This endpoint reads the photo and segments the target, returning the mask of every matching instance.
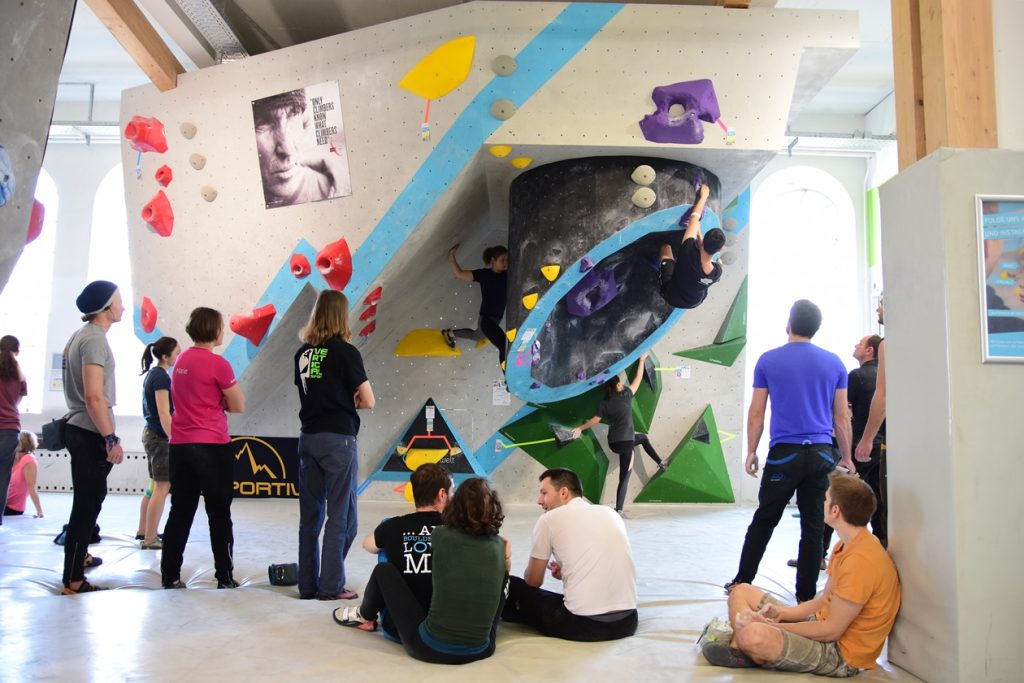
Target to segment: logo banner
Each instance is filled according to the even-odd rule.
[[[231,441],[234,458],[234,480],[233,489],[235,498],[298,498],[298,469],[297,438],[234,436]]]

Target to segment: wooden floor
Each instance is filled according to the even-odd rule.
[[[268,585],[267,564],[296,561],[298,512],[295,500],[237,501],[233,507],[238,590],[216,590],[205,517],[200,509],[186,553],[182,576],[190,590],[166,591],[159,588],[159,551],[142,551],[135,540],[138,497],[109,495],[100,518],[103,541],[90,549],[105,562],[88,573],[91,581],[117,590],[71,597],[59,596],[63,549],[52,542],[70,510],[70,494],[45,493],[43,503],[47,518],[5,517],[0,536],[0,681],[45,680],[261,681],[352,680],[428,682],[460,680],[492,683],[526,680],[615,682],[636,681],[743,680],[810,681],[806,676],[710,667],[694,647],[704,624],[713,616],[725,616],[726,601],[721,585],[733,577],[751,509],[725,506],[634,505],[626,522],[638,570],[640,626],[635,637],[609,643],[573,643],[545,638],[516,625],[501,625],[494,657],[461,668],[424,664],[408,657],[401,648],[380,636],[335,626],[330,614],[341,602],[298,601],[296,589]],[[797,548],[799,520],[786,515],[767,550],[757,584],[791,601],[795,571],[785,564]],[[523,572],[531,529],[541,510],[535,505],[509,506],[503,532],[513,543],[513,572]],[[368,534],[381,518],[410,510],[396,503],[360,503],[360,535]],[[346,563],[350,588],[360,591],[376,559],[355,545]],[[862,681],[914,681],[918,679],[882,660],[878,668],[857,678]],[[561,590],[549,577],[549,588]]]

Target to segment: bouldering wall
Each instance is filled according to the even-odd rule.
[[[749,198],[743,189],[780,146],[793,103],[841,65],[858,44],[853,13],[707,9],[643,5],[490,2],[469,3],[185,74],[175,89],[162,94],[148,86],[127,91],[122,98],[122,124],[140,116],[161,122],[167,151],[123,147],[135,291],[150,304],[134,312],[136,332],[144,340],[163,333],[186,339],[183,326],[192,307],[210,305],[237,321],[223,350],[247,390],[250,413],[232,418],[232,432],[291,437],[298,431],[298,401],[289,379],[297,333],[315,290],[339,288],[350,298],[350,324],[376,395],[378,408],[364,416],[360,437],[362,496],[396,497],[396,481],[374,475],[394,468],[394,453],[430,399],[466,449],[468,468],[494,478],[508,501],[534,501],[537,475],[550,461],[498,443],[512,443],[500,430],[565,397],[536,395],[515,385],[506,393],[495,348],[460,341],[456,353],[440,352],[442,327],[476,327],[479,287],[454,278],[445,259],[448,248],[457,243],[462,268],[481,268],[480,254],[487,245],[508,244],[516,272],[544,278],[534,309],[547,307],[569,290],[583,252],[542,273],[550,257],[516,242],[514,184],[534,170],[575,160],[619,170],[602,182],[599,200],[621,214],[585,252],[599,260],[617,253],[638,273],[649,267],[640,256],[665,236],[682,234],[675,224],[694,198],[693,169],[701,169],[713,191],[704,227],[720,223],[730,237],[724,275],[701,307],[684,315],[669,310],[654,334],[640,334],[612,361],[586,368],[583,384],[630,365],[647,346],[655,346],[662,392],[647,410],[651,439],[662,453],[671,453],[710,404],[722,433],[735,435],[742,429],[742,357],[727,365],[677,358],[673,353],[713,344],[746,276]],[[328,94],[307,99],[309,135],[329,149],[328,157],[306,165],[322,172],[321,200],[269,205],[254,103],[302,89]],[[684,102],[651,100],[656,88],[702,79],[712,82],[720,117],[688,115]],[[650,141],[638,123],[654,111],[669,128],[679,119],[704,139],[689,143]],[[657,167],[656,202],[641,210],[629,202],[639,187],[629,174],[638,163]],[[508,328],[529,317],[520,291],[509,288]],[[730,477],[740,474],[739,445],[727,435],[721,439]],[[413,331],[423,340],[410,354],[395,355],[395,348]],[[587,438],[603,449],[606,435],[600,426]],[[634,495],[650,478],[641,470],[633,480]],[[576,340],[563,335],[550,346],[571,346]],[[614,249],[617,239],[641,251]]]

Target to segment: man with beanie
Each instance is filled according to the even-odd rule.
[[[63,352],[63,379],[65,399],[68,407],[65,442],[71,458],[73,500],[64,547],[63,594],[68,595],[103,590],[84,579],[84,567],[97,565],[99,559],[88,555],[87,550],[107,489],[107,476],[113,465],[121,463],[124,455],[116,434],[112,409],[115,404],[114,359],[106,335],[112,324],[121,321],[124,309],[117,286],[109,281],[96,280],[88,284],[75,301],[86,324],[72,335]]]

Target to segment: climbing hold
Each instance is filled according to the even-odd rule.
[[[0,208],[9,202],[15,191],[16,187],[16,180],[11,160],[3,145],[0,145]]]
[[[232,315],[229,321],[229,328],[236,334],[245,338],[257,347],[263,339],[276,313],[276,307],[272,304],[267,304],[245,313]]]
[[[428,100],[434,100],[442,97],[458,87],[470,74],[475,46],[475,36],[464,36],[442,44],[422,59],[403,77],[398,86],[412,93]]]
[[[365,297],[363,304],[368,306],[373,304],[380,300],[382,293],[382,287],[378,286]]]
[[[170,203],[163,190],[160,190],[154,198],[144,206],[141,212],[141,216],[146,223],[159,235],[163,237],[168,237],[172,234],[174,217]]]
[[[180,125],[179,129],[183,137],[187,139],[192,139],[195,135],[197,131],[197,127],[193,124],[189,122],[184,122]]]
[[[352,274],[352,259],[348,244],[344,237],[324,247],[318,254],[316,260],[316,266],[332,289],[341,290],[348,284]]]
[[[522,297],[522,302],[524,307],[528,310],[532,310],[536,304],[538,299],[538,292],[533,292]]]
[[[586,272],[594,267],[595,263],[593,259],[588,256],[584,256],[580,262],[580,272]]]
[[[491,114],[496,118],[500,120],[506,120],[512,117],[516,111],[516,107],[514,103],[507,99],[498,99],[491,105]]]
[[[708,79],[700,79],[656,87],[653,91],[651,97],[656,106],[656,112],[646,116],[638,123],[646,140],[653,142],[666,143],[700,144],[704,138],[703,121],[714,124],[721,116],[712,81]],[[678,116],[673,115],[673,107],[682,108],[682,114]]]
[[[725,265],[732,265],[737,259],[735,252],[731,251],[726,251],[721,254],[719,261]]]
[[[164,124],[157,119],[152,117],[133,116],[125,128],[124,134],[131,148],[139,152],[153,152],[162,153],[167,150],[167,144],[164,132]]]
[[[506,331],[506,336],[509,342],[515,341],[514,340],[517,332],[517,328],[513,328]]]
[[[492,69],[497,76],[508,76],[515,72],[517,66],[517,62],[513,57],[506,55],[501,55],[492,60]]]
[[[727,233],[735,231],[739,226],[738,220],[732,216],[728,216],[723,222],[723,228]],[[727,235],[728,240],[729,235]]]
[[[359,333],[359,337],[367,337],[375,331],[377,321],[373,320],[364,327]]]
[[[156,180],[161,186],[165,187],[173,180],[173,173],[171,168],[165,164],[158,169],[157,170],[154,176]]]
[[[310,275],[311,271],[311,267],[306,256],[302,254],[296,253],[290,257],[290,269],[293,275],[297,278],[304,278]]]
[[[193,153],[189,158],[190,165],[196,170],[201,170],[204,168],[206,161],[205,157],[202,155],[197,153]]]
[[[377,306],[375,304],[370,306],[363,311],[359,317],[359,320],[364,321],[374,317],[377,311]]]
[[[657,198],[655,192],[648,187],[641,187],[634,192],[631,199],[632,203],[639,208],[646,209],[652,207]]]
[[[532,158],[528,157],[518,157],[511,159],[510,163],[517,169],[524,169],[532,163]]]
[[[512,151],[512,147],[507,145],[494,145],[488,148],[492,155],[498,158],[502,158],[507,156]]]
[[[592,270],[575,285],[566,296],[567,311],[572,315],[579,317],[586,317],[598,311],[612,301],[618,294],[614,270]]]
[[[33,200],[33,204],[25,243],[26,245],[32,242],[41,234],[44,222],[45,214],[45,206],[37,200]]]
[[[727,233],[725,239],[725,246],[730,247],[734,245],[736,241],[736,237],[735,234]]]
[[[539,389],[542,385],[538,382],[535,381],[531,383],[530,388],[533,389]]]
[[[204,186],[200,188],[200,193],[204,200],[208,202],[213,202],[217,198],[218,194],[217,190],[210,186]]]
[[[635,169],[631,175],[631,179],[636,183],[640,185],[647,186],[651,184],[655,179],[656,175],[655,171],[650,165],[640,165]]]
[[[548,282],[553,282],[557,278],[560,273],[560,265],[545,265],[540,268],[542,274]]]
[[[144,296],[140,308],[140,323],[142,328],[147,334],[153,332],[156,326],[157,318],[157,310],[154,304],[148,297]]]

